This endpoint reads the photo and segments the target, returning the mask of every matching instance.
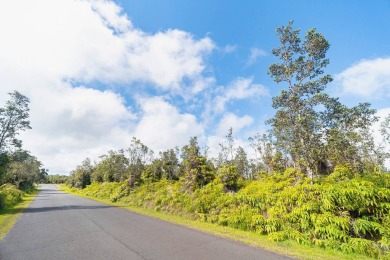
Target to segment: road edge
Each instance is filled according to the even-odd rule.
[[[314,259],[319,260],[324,259],[328,260],[345,259],[357,260],[362,259],[371,259],[364,256],[355,254],[347,255],[337,251],[325,250],[308,245],[302,245],[296,242],[292,241],[276,242],[269,240],[267,236],[257,234],[253,232],[244,231],[214,224],[188,219],[180,216],[172,215],[167,213],[139,207],[130,206],[120,202],[111,202],[110,200],[97,198],[83,195],[73,191],[65,185],[58,185],[59,189],[70,194],[89,199],[120,208],[142,215],[150,217],[185,227],[190,229],[220,237],[258,248],[287,257],[299,259]]]
[[[4,238],[14,226],[21,215],[24,211],[24,210],[28,208],[32,201],[35,199],[39,192],[39,188],[30,194],[25,194],[23,197],[23,201],[13,206],[12,208],[8,209],[1,210],[5,212],[0,220],[0,241],[4,239]]]

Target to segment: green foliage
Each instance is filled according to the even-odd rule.
[[[358,253],[373,257],[388,256],[390,248],[390,174],[377,172],[366,175],[350,174],[348,165],[336,167],[335,172],[311,184],[311,179],[307,178],[304,174],[293,168],[286,169],[283,173],[266,174],[256,181],[246,182],[244,186],[235,193],[225,191],[225,184],[218,178],[190,192],[184,192],[187,182],[185,177],[179,181],[163,180],[145,183],[137,187],[130,188],[126,182],[93,183],[79,192],[85,195],[118,201],[135,206],[148,208],[220,225],[267,235],[274,241],[294,240],[301,244],[312,245],[348,253]],[[227,172],[233,165],[225,168]]]
[[[16,138],[20,131],[23,131],[27,129],[31,129],[30,124],[28,120],[29,114],[29,99],[17,91],[13,91],[15,92],[9,93],[10,97],[3,108],[0,108],[0,152],[4,152],[11,147],[21,148],[21,141]]]
[[[344,164],[346,165],[337,165],[334,170],[328,177],[329,180],[336,182],[350,180],[354,176],[352,168],[349,164]]]
[[[91,173],[91,181],[100,182],[111,182],[115,181],[116,182],[120,182],[128,179],[129,175],[128,168],[129,160],[125,157],[124,152],[121,150],[117,152],[113,151],[109,151],[107,155],[104,155],[99,158],[101,158],[100,162],[96,165],[95,169]]]
[[[257,135],[249,140],[257,155],[256,159],[248,160],[246,150],[237,146],[231,127],[220,147],[218,158],[209,159],[206,152],[201,154],[197,138],[193,137],[181,150],[180,161],[178,148],[168,150],[159,154],[159,158],[153,158],[153,152],[134,136],[127,151],[110,152],[93,165],[90,160],[86,160],[72,172],[69,182],[70,186],[81,189],[80,193],[90,196],[166,212],[211,223],[266,235],[273,241],[295,240],[299,243],[352,253],[358,253],[373,257],[389,256],[390,244],[390,174],[381,172],[386,153],[375,145],[371,132],[371,125],[377,121],[376,113],[367,102],[348,109],[339,99],[330,97],[325,91],[332,78],[323,72],[330,61],[325,57],[330,45],[323,35],[311,28],[301,40],[300,30],[294,30],[292,21],[287,25],[276,29],[281,44],[271,52],[281,61],[269,66],[269,73],[276,83],[284,83],[287,87],[271,100],[277,113],[268,122],[272,128],[268,135]],[[389,129],[390,115],[382,122],[381,130],[386,143],[389,139]],[[0,175],[3,168],[0,163]]]
[[[223,166],[225,167],[220,167],[218,170],[218,176],[221,181],[228,190],[233,190],[233,191],[237,189],[237,186],[238,180],[240,176],[238,170],[236,166]]]
[[[44,181],[47,174],[47,169],[41,168],[42,164],[36,157],[32,156],[29,152],[22,149],[22,141],[17,138],[20,132],[31,129],[29,119],[29,99],[17,91],[8,94],[10,95],[10,99],[6,101],[5,106],[0,108],[0,185],[2,184],[9,183],[15,185],[17,189],[28,190],[33,190],[34,188],[33,183]]]
[[[20,190],[14,185],[9,184],[5,184],[1,186],[0,187],[0,209],[7,208],[9,208],[21,201],[23,196],[23,192]]]
[[[269,75],[278,83],[284,83],[287,88],[282,90],[278,96],[273,97],[272,107],[276,109],[276,115],[267,122],[272,126],[271,132],[274,138],[274,143],[277,148],[289,157],[295,166],[312,178],[320,174],[331,172],[335,166],[348,163],[352,168],[361,172],[365,170],[372,170],[379,165],[383,164],[385,153],[375,145],[371,132],[371,125],[377,121],[376,112],[368,103],[361,103],[354,107],[349,108],[340,103],[339,99],[330,97],[325,91],[327,85],[334,79],[329,75],[324,75],[324,69],[329,63],[326,54],[330,46],[325,37],[314,29],[308,30],[302,40],[300,36],[300,30],[293,30],[293,20],[287,25],[276,29],[281,45],[271,51],[281,61],[269,66]],[[268,149],[267,165],[270,164],[270,154]]]
[[[141,173],[145,170],[147,162],[151,162],[153,155],[153,151],[150,149],[137,138],[133,137],[131,141],[130,146],[127,150],[129,155],[128,160],[129,160],[128,171],[130,173],[129,184],[131,186],[138,185],[141,181]]]
[[[46,183],[53,184],[63,184],[67,182],[68,182],[70,177],[69,176],[56,174],[57,175],[48,175],[46,178]]]
[[[37,160],[37,158],[33,156],[27,151],[22,150],[18,150],[11,154],[10,153],[6,169],[6,173],[3,179],[3,183],[10,183],[15,185],[19,189],[25,190],[33,188],[33,184],[41,180],[42,176],[41,162]]]
[[[130,189],[127,183],[128,182],[106,182],[101,184],[94,182],[88,186],[80,192],[82,195],[89,196],[102,199],[109,199],[113,202],[115,202],[119,199],[126,196],[130,194]]]
[[[197,137],[192,137],[189,144],[183,147],[183,159],[184,179],[185,185],[184,189],[191,192],[195,191],[195,190],[204,186],[212,181],[215,177],[215,173],[213,168],[206,159],[205,157],[200,155],[200,147],[198,146]]]
[[[91,184],[91,176],[94,171],[94,167],[91,163],[91,159],[87,158],[82,162],[82,164],[78,166],[75,170],[71,172],[71,176],[69,180],[69,186],[77,188],[82,189],[86,187],[87,185]]]
[[[384,143],[390,144],[390,114],[388,114],[383,120],[381,123],[380,127],[380,131],[382,135]]]

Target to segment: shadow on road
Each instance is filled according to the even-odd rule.
[[[68,206],[50,207],[32,208],[28,208],[23,212],[27,213],[31,213],[46,212],[54,211],[71,210],[84,210],[99,209],[110,208],[114,206],[105,205],[93,206],[86,206],[70,205],[66,205]]]

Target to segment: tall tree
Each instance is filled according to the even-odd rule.
[[[249,162],[245,150],[240,146],[237,147],[235,157],[233,161],[233,165],[237,168],[238,173],[244,178],[246,179],[250,179],[249,170]]]
[[[288,154],[294,166],[307,174],[311,178],[318,173],[326,171],[338,164],[348,163],[355,167],[361,169],[366,166],[382,162],[382,156],[376,148],[369,130],[371,125],[376,121],[375,112],[368,103],[362,103],[357,106],[349,108],[341,104],[337,98],[332,98],[323,91],[332,80],[331,75],[324,75],[324,69],[330,61],[325,57],[330,45],[323,35],[312,29],[308,30],[302,42],[300,36],[300,31],[292,28],[293,23],[291,20],[288,25],[276,29],[281,43],[279,48],[273,49],[273,54],[282,61],[269,66],[269,75],[278,83],[283,83],[287,84],[287,89],[281,91],[279,96],[274,97],[272,106],[277,110],[275,116],[268,121],[272,128],[272,134],[275,138],[275,146],[284,154]]]
[[[177,154],[178,154],[178,148],[174,149],[170,149],[160,153],[160,159],[162,163],[162,177],[168,179],[173,180],[177,180],[179,177],[179,162]]]
[[[207,161],[205,157],[200,154],[200,148],[196,137],[191,137],[188,145],[186,145],[182,148],[183,168],[184,173],[185,189],[189,191],[193,191],[198,188],[202,187],[213,180],[215,176],[214,177],[214,172],[211,166]]]
[[[41,162],[37,160],[37,158],[31,155],[28,151],[22,150],[18,150],[10,155],[10,161],[7,166],[7,169],[5,177],[5,182],[14,184],[17,188],[24,189],[31,188],[34,182],[40,181],[41,177],[41,173],[43,169],[39,168],[42,166]]]
[[[90,159],[86,158],[81,164],[77,166],[75,170],[71,172],[70,182],[70,186],[82,189],[91,184],[91,178],[93,171],[94,173],[95,168]]]
[[[390,114],[388,114],[383,120],[380,125],[380,131],[382,135],[383,139],[384,145],[390,145]]]
[[[100,156],[101,160],[96,166],[96,168],[93,172],[91,177],[92,181],[101,182],[105,181],[106,182],[110,182],[114,181],[119,182],[128,179],[128,168],[129,160],[125,157],[123,149],[116,152],[111,150],[107,155]]]
[[[319,33],[314,29],[309,30],[306,34],[303,43],[299,35],[300,30],[292,30],[293,21],[290,21],[288,25],[277,28],[277,34],[280,40],[281,46],[272,50],[272,53],[282,61],[274,64],[269,67],[269,74],[277,83],[286,82],[288,90],[282,90],[279,96],[274,97],[272,106],[277,110],[276,114],[269,122],[273,128],[272,132],[277,141],[277,146],[289,153],[296,165],[306,172],[309,177],[313,177],[315,165],[319,160],[319,150],[321,146],[321,135],[320,130],[322,126],[316,108],[327,100],[328,96],[322,92],[328,83],[332,81],[331,75],[323,75],[323,69],[328,65],[329,60],[325,58],[326,53],[330,45],[323,35]]]
[[[327,162],[333,168],[338,164],[349,164],[352,168],[361,172],[365,169],[373,169],[383,164],[384,154],[375,144],[374,139],[371,133],[372,131],[371,126],[377,121],[376,110],[370,108],[370,104],[366,103],[361,103],[354,107],[349,108],[339,102],[338,98],[329,98],[324,104],[325,109],[320,112],[320,117],[323,123],[323,136],[325,140],[324,145],[324,151]]]
[[[153,151],[150,149],[138,139],[134,137],[133,137],[131,141],[130,146],[127,150],[127,151],[129,155],[129,168],[130,176],[129,185],[132,186],[136,185],[140,181],[141,175],[141,173],[145,170],[146,166],[147,163],[151,163],[153,159]]]
[[[20,131],[23,131],[27,129],[31,129],[29,119],[28,121],[29,113],[29,99],[17,91],[13,91],[15,92],[9,93],[11,99],[6,102],[5,107],[0,109],[0,152],[4,152],[8,148],[12,146],[17,148],[21,148],[21,141],[16,138]]]
[[[217,161],[216,162],[218,167],[221,166],[232,165],[235,153],[235,141],[236,141],[233,135],[233,130],[230,126],[223,142],[219,143],[220,148],[220,152],[219,152]]]
[[[270,173],[276,171],[275,167],[273,162],[275,157],[279,157],[280,153],[279,151],[278,155],[272,140],[272,135],[270,134],[262,134],[258,133],[254,136],[247,139],[250,141],[251,146],[254,150],[258,161],[257,166],[258,170],[263,169],[268,173]]]

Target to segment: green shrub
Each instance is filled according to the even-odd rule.
[[[187,192],[188,179],[184,178],[180,181],[173,181],[163,180],[152,182],[147,182],[137,187],[130,188],[126,182],[118,183],[93,183],[79,192],[92,197],[109,199],[113,201],[120,201],[130,205],[158,210],[224,226],[266,234],[274,241],[294,240],[302,244],[311,244],[321,247],[351,253],[360,253],[371,257],[388,256],[390,248],[390,181],[389,174],[375,172],[371,175],[352,175],[347,172],[348,168],[344,167],[336,167],[335,172],[329,176],[318,179],[311,185],[311,180],[295,169],[288,169],[278,174],[262,175],[257,181],[243,182],[243,187],[235,193],[227,192],[225,187],[229,182],[222,183],[218,178],[198,187],[191,192]]]
[[[8,208],[11,207],[21,201],[23,196],[23,192],[18,189],[17,189],[15,185],[7,184],[3,184],[5,185],[0,186],[0,209],[4,208]]]
[[[237,189],[238,180],[240,176],[236,166],[223,166],[225,167],[220,167],[218,171],[218,177],[219,177],[221,181],[228,190],[233,190],[233,191]]]

